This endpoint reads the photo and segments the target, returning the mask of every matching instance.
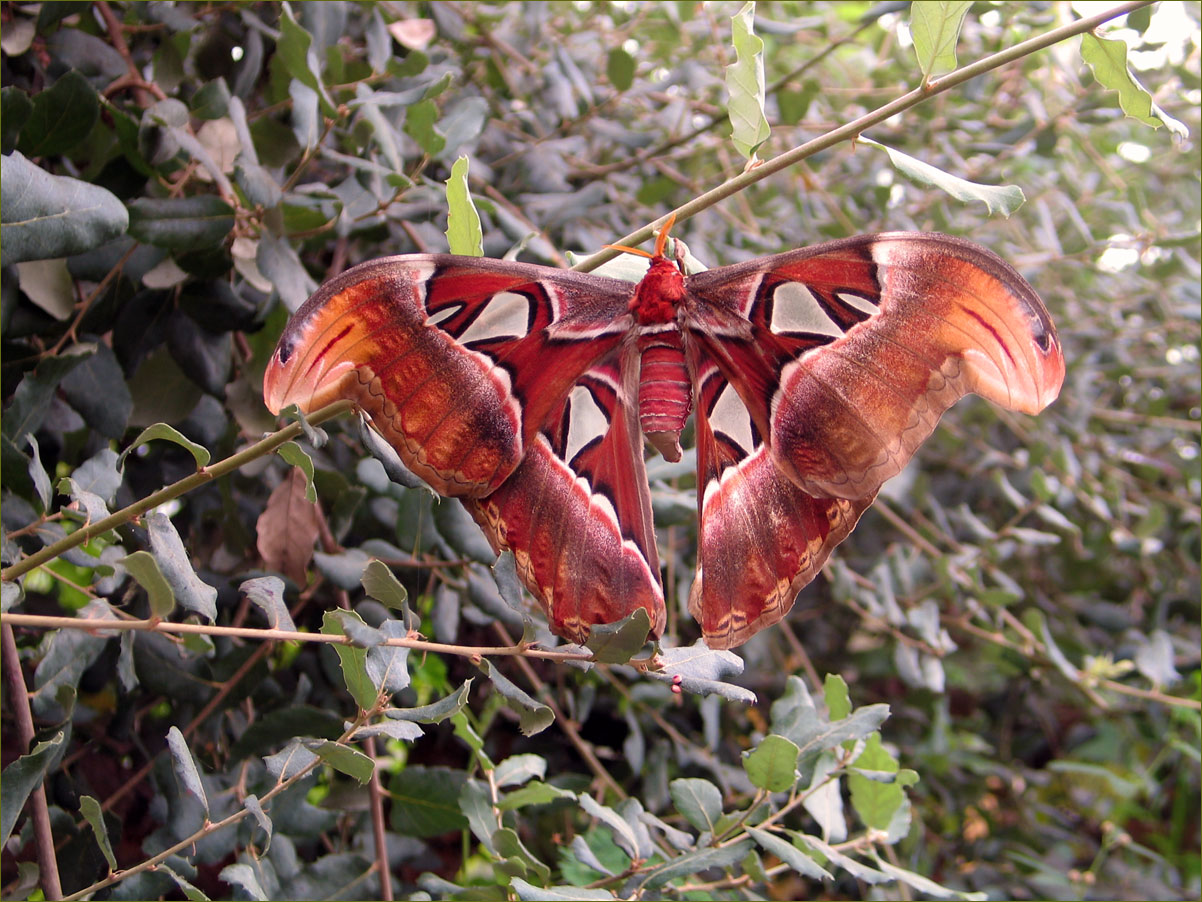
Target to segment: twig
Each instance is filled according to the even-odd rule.
[[[25,573],[102,534],[126,523],[164,503],[181,496],[204,484],[228,474],[276,449],[287,441],[300,435],[303,428],[297,423],[292,423],[249,447],[217,463],[209,465],[188,476],[105,518],[82,527],[69,535],[0,571],[0,580],[14,581]],[[306,418],[310,424],[317,425],[351,410],[353,406],[351,401],[338,401],[314,412]]]
[[[10,625],[46,629],[82,629],[102,635],[106,632],[147,631],[171,634],[194,634],[268,640],[354,645],[350,636],[294,631],[270,628],[233,627],[187,622],[180,623],[153,619],[120,620],[100,618],[82,618],[7,612],[0,615],[0,622]],[[480,647],[433,642],[418,638],[390,637],[383,640],[383,645],[415,649],[420,651],[472,657],[532,657],[555,661],[591,661],[591,653],[547,650],[520,645]],[[630,661],[631,666],[639,667],[640,661]]]
[[[42,780],[32,791],[28,800],[29,810],[33,824],[42,890],[47,899],[54,900],[63,898],[44,785]],[[26,754],[30,751],[35,734],[27,689],[13,632],[8,623],[0,626],[4,674],[16,720],[20,743]]]
[[[854,141],[867,129],[978,76],[1077,35],[1090,31],[1109,20],[1149,5],[1154,0],[1132,0],[1097,15],[1078,20],[1008,48],[925,84],[869,113],[740,174],[613,243],[611,247],[635,247],[652,237],[656,230],[673,217],[678,223],[742,191],[759,181],[845,141]],[[571,268],[577,271],[589,271],[616,257],[621,251],[604,249]]]

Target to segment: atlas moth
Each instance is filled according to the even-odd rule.
[[[733,648],[782,618],[889,479],[900,472],[947,408],[970,391],[1010,409],[1035,415],[1056,398],[1064,377],[1064,359],[1051,317],[1035,291],[1009,264],[979,245],[937,233],[897,232],[856,236],[688,275],[666,255],[667,228],[661,230],[646,273],[637,283],[520,262],[440,254],[397,255],[362,263],[327,281],[291,318],[264,375],[264,400],[274,413],[293,403],[306,412],[343,398],[353,400],[408,468],[441,494],[461,501],[497,552],[512,550],[520,579],[542,606],[554,634],[583,643],[592,628],[645,608],[656,639],[665,627],[665,605],[645,463],[645,440],[669,461],[681,458],[680,435],[690,414],[695,420],[700,547],[688,605],[710,648]]]

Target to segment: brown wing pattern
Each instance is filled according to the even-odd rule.
[[[1036,413],[1057,397],[1065,366],[1052,323],[1041,301],[1019,274],[989,251],[956,239],[930,234],[892,233],[851,239],[703,273],[687,280],[686,327],[697,394],[701,534],[698,571],[689,605],[712,647],[736,646],[786,613],[798,591],[815,576],[832,549],[848,535],[883,483],[902,469],[948,407],[970,391],[1014,410]],[[730,442],[732,432],[746,437]]]

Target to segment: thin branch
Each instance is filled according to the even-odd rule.
[[[28,804],[33,826],[39,866],[39,875],[43,892],[47,899],[54,900],[63,898],[44,784],[41,780],[29,795]],[[26,754],[30,751],[35,735],[27,688],[14,635],[10,626],[5,623],[0,629],[4,675],[16,720],[20,744]]]
[[[0,571],[0,580],[14,581],[27,572],[98,536],[127,523],[160,505],[183,495],[213,480],[224,476],[268,454],[289,440],[301,435],[303,429],[299,423],[292,423],[249,447],[217,463],[201,468],[195,473],[178,481],[107,517],[82,527],[69,535]],[[349,401],[338,401],[314,412],[307,417],[307,422],[316,425],[350,411],[354,405]]]
[[[121,620],[100,618],[83,618],[6,612],[0,615],[0,622],[6,625],[45,629],[81,629],[99,635],[130,631],[143,631],[173,634],[193,634],[267,640],[353,645],[354,641],[348,636],[284,630],[271,628],[232,627],[186,622],[181,623],[152,619]],[[540,649],[521,644],[506,646],[482,647],[448,644],[407,637],[390,637],[383,640],[383,645],[468,657],[532,657],[561,662],[592,660],[592,653],[570,652]],[[637,668],[646,661],[632,660],[628,664]]]
[[[647,225],[613,242],[613,246],[636,247],[647,240],[673,216],[678,223],[744,190],[754,184],[805,159],[848,140],[854,141],[867,129],[978,76],[1008,64],[1067,39],[1090,31],[1109,20],[1150,5],[1154,0],[1132,0],[1100,14],[1075,21],[991,55],[917,88],[869,113],[740,174]],[[621,251],[605,249],[578,263],[573,270],[589,271],[616,257]]]

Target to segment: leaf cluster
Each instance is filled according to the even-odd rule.
[[[116,898],[469,898],[1056,897],[1174,898],[1198,896],[1200,448],[1198,19],[1196,5],[1131,5],[1121,27],[1015,56],[1007,65],[940,92],[945,73],[1063,27],[1053,6],[919,3],[909,17],[883,4],[782,2],[751,4],[12,3],[4,7],[0,104],[0,337],[3,415],[0,437],[5,689],[1,876],[6,899],[44,892]],[[958,407],[799,601],[789,621],[732,654],[698,646],[684,607],[696,549],[694,461],[648,461],[669,605],[668,641],[648,651],[645,618],[598,631],[588,648],[557,645],[462,507],[431,495],[342,407],[280,428],[261,403],[262,371],[287,318],[326,277],[372,256],[447,249],[563,265],[735,178],[740,189],[674,227],[695,258],[713,266],[859,232],[917,228],[966,235],[1005,256],[1039,288],[1060,328],[1070,371],[1061,402],[1039,419],[1012,418],[971,400]],[[756,182],[756,167],[917,90],[930,98]]]

